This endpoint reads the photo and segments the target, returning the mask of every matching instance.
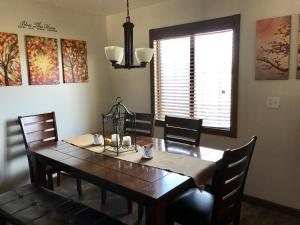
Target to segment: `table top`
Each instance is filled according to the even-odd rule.
[[[166,198],[178,192],[182,192],[189,188],[194,186],[192,178],[165,170],[157,168],[134,163],[118,159],[102,154],[97,153],[63,142],[55,142],[30,149],[32,154],[46,163],[72,174],[94,184],[105,187],[110,190],[130,197],[134,200],[138,200],[142,199],[143,202]],[[223,151],[202,147],[192,147],[179,144],[167,143],[162,139],[143,137],[138,137],[137,142],[140,145],[152,142],[155,148],[164,151],[172,152],[176,154],[181,154],[215,162],[222,158]]]
[[[168,151],[166,152],[177,154],[189,156],[203,160],[214,162],[216,162],[222,159],[224,151],[222,150],[200,146],[196,147],[188,145],[172,142],[165,141],[164,139],[147,137],[137,137],[137,144],[142,145],[153,143],[153,147],[158,150],[163,151]]]

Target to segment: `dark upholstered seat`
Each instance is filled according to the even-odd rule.
[[[172,215],[173,219],[177,222],[184,225],[198,225],[200,220],[202,225],[209,225],[211,220],[214,202],[214,196],[210,193],[206,191],[202,191],[197,188],[189,189],[189,190],[180,196],[173,202],[170,205],[168,213]]]
[[[49,190],[35,185],[30,184],[2,194],[0,194],[0,225],[4,225],[8,222],[14,225],[124,225],[124,224],[114,219],[84,205],[64,197]]]

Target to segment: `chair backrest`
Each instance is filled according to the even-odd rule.
[[[142,113],[135,113],[136,117],[136,135],[139,136],[146,136],[153,137],[154,129],[154,114]],[[128,133],[126,134],[133,132],[133,128],[131,123],[125,119],[125,127],[124,125],[125,134]]]
[[[43,144],[46,142],[51,142],[58,141],[58,137],[56,123],[55,115],[54,111],[49,113],[42,114],[27,116],[20,116],[18,117],[22,132],[25,145],[27,149],[33,146]]]
[[[200,138],[202,127],[202,119],[196,119],[180,118],[168,116],[165,116],[164,137],[165,140],[173,141],[191,145],[199,146],[200,142]]]
[[[215,198],[214,213],[213,220],[215,220],[213,224],[222,224],[228,220],[232,219],[232,213],[236,213],[235,209],[236,210],[240,210],[240,206],[242,198],[247,175],[254,148],[256,143],[257,137],[253,136],[249,142],[245,145],[236,149],[228,150],[225,151],[222,159],[217,166],[218,166],[217,170],[214,176],[212,184],[212,191],[214,192]]]

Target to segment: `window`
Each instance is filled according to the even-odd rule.
[[[152,110],[155,115],[157,125],[162,125],[165,115],[182,117],[199,118],[203,119],[204,132],[229,136],[236,137],[237,114],[237,89],[239,49],[239,37],[240,15],[233,16],[204,21],[188,24],[150,30],[150,46],[155,49],[154,58],[151,67],[151,82]]]

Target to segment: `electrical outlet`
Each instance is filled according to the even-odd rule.
[[[280,97],[267,96],[266,105],[267,109],[268,108],[278,109],[280,106]]]

